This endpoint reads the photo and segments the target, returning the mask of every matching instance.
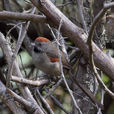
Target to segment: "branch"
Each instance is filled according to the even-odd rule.
[[[12,99],[6,91],[6,88],[4,84],[0,81],[0,97],[4,103],[5,105],[6,103],[6,107],[7,105],[10,110],[10,112],[11,110],[13,114],[26,114],[26,112],[20,108],[18,106],[14,101],[13,99],[12,101]]]
[[[57,99],[52,95],[50,95],[50,97],[59,108],[63,110],[66,114],[70,114],[71,113],[67,111]]]
[[[82,1],[78,0],[77,1],[77,3],[78,7],[81,20],[81,22],[83,26],[85,32],[87,33],[87,28],[86,23],[84,19],[83,10],[83,6],[81,5],[83,5]]]
[[[85,87],[81,84],[75,79],[72,80],[72,79],[74,76],[73,77],[71,73],[70,76],[72,76],[71,79],[72,81],[76,81],[75,82],[86,95],[90,98],[93,103],[97,105],[102,109],[104,109],[104,107],[96,98],[92,93],[91,91],[90,91]]]
[[[90,29],[88,39],[88,41],[86,42],[90,43],[90,41],[91,41],[93,37],[94,31],[98,23],[102,18],[107,10],[112,7],[114,7],[114,2],[110,2],[112,3],[104,4],[103,10],[102,8],[101,10],[96,17],[95,17]]]
[[[40,93],[38,89],[36,91],[38,95],[46,107],[50,114],[54,114],[54,113],[50,106],[45,99]]]
[[[114,7],[114,2],[107,4],[104,5],[104,7],[95,18],[91,27],[88,38],[88,42],[90,53],[89,57],[90,55],[90,63],[92,67],[92,69],[96,77],[103,88],[110,96],[112,96],[113,99],[114,97],[114,93],[109,90],[102,80],[97,71],[94,63],[93,56],[93,48],[92,41],[95,28],[100,20],[104,15],[107,10],[112,7]]]
[[[67,114],[70,114],[62,105],[54,96],[50,94],[50,96],[49,97],[53,100],[54,104],[55,104]],[[45,89],[48,95],[49,91],[46,89]],[[45,96],[44,95],[44,97],[45,97]]]
[[[11,80],[19,83],[29,85],[36,86],[40,86],[48,83],[50,81],[46,79],[44,79],[35,81],[23,78],[15,76],[11,76]]]
[[[8,93],[17,101],[26,107],[31,113],[35,111],[37,109],[36,104],[35,106],[32,102],[28,101],[22,97],[21,97],[11,90],[12,89],[7,88]]]
[[[36,22],[37,23],[41,22],[39,23],[46,23],[46,17],[44,16],[32,14],[21,13],[15,12],[2,11],[1,13],[0,11],[0,19],[5,19],[9,20],[7,19],[16,20],[29,21]]]
[[[57,85],[53,85],[55,86],[44,96],[45,100],[48,96],[52,95],[52,94],[61,83],[62,83],[63,79],[62,78],[55,84]]]

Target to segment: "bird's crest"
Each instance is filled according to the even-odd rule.
[[[35,40],[39,42],[49,42],[51,41],[46,38],[42,37],[37,37]]]

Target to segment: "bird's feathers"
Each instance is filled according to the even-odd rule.
[[[40,52],[42,51],[42,53],[45,53],[50,60],[50,62],[59,62],[59,60],[58,51],[56,47],[51,41],[46,38],[42,37],[39,37],[35,39],[36,45],[37,45],[37,49],[41,51]],[[61,58],[63,65],[63,67],[68,68],[66,69],[70,68],[70,66],[62,50],[60,50]],[[41,43],[44,45],[39,44]]]
[[[35,40],[39,42],[49,42],[51,41],[46,38],[42,37],[37,37]]]

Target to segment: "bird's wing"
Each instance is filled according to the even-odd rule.
[[[47,50],[46,53],[48,57],[49,57],[51,62],[59,62],[58,51],[56,47],[52,45],[53,48]],[[65,68],[70,69],[70,66],[63,52],[60,50],[61,56],[62,61],[64,69]]]

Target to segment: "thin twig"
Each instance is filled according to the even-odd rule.
[[[50,97],[59,108],[63,110],[66,114],[71,114],[65,109],[64,108],[60,102],[52,95],[50,95]],[[50,92],[46,89],[45,89],[48,94]]]
[[[20,59],[22,67],[23,70],[26,77],[27,77],[27,73],[24,66],[21,54],[19,54]]]
[[[47,25],[51,32],[53,37],[54,37],[54,39],[59,46],[60,44],[58,40],[57,40],[55,35],[52,29],[48,23]]]
[[[101,92],[101,104],[103,104],[105,91],[102,89]],[[102,114],[102,111],[100,110],[103,110],[99,107],[98,106],[98,110],[97,114]]]
[[[92,42],[94,31],[96,26],[100,20],[104,15],[107,10],[112,7],[114,7],[114,2],[110,2],[112,3],[104,4],[104,7],[103,8],[95,18],[90,29],[87,44],[88,42],[89,47],[90,55],[89,53],[90,59],[90,63],[92,67],[93,72],[96,77],[101,85],[108,94],[114,98],[114,93],[109,90],[102,80],[97,71],[94,63],[93,56],[93,47]]]
[[[81,114],[82,114],[82,113],[73,95],[73,93],[69,87],[65,78],[63,71],[63,67],[61,57],[59,46],[57,45],[58,52],[59,60],[60,67],[61,73],[61,75],[67,88],[70,95],[73,101],[76,108],[79,112]],[[60,29],[62,25],[62,20],[60,20],[60,24],[58,30],[57,40],[59,40]]]
[[[72,4],[72,2],[67,2],[63,4],[61,4],[55,5],[58,7],[62,7],[66,6],[70,4]]]
[[[77,3],[78,7],[81,20],[83,27],[85,32],[87,33],[87,28],[86,23],[84,19],[83,11],[82,2],[81,4],[82,0],[77,0]]]
[[[66,114],[70,114],[62,105],[53,95],[50,95],[51,98],[58,107],[63,110]]]
[[[62,78],[55,84],[57,85],[53,85],[55,86],[43,97],[46,98],[51,95],[52,95],[52,94],[58,86],[62,83],[63,79]]]
[[[36,91],[42,101],[46,107],[50,114],[54,114],[53,110],[51,109],[49,105],[45,99],[41,94],[38,89]]]
[[[65,41],[62,35],[60,33],[59,35],[59,39],[58,40],[61,45],[60,45],[63,52],[67,60],[68,61],[69,61],[69,57],[66,49],[65,42]],[[56,31],[57,33],[58,35],[58,31]]]
[[[49,29],[50,29],[55,41],[57,41],[57,47],[59,59],[60,68],[61,72],[61,75],[68,90],[71,96],[75,106],[77,108],[80,113],[81,114],[83,113],[81,111],[77,104],[77,102],[76,102],[71,90],[68,85],[66,80],[64,76],[62,63],[61,58],[61,56],[59,48],[59,42],[58,44],[59,39],[57,38],[56,40],[56,37],[54,33],[49,24],[48,25]],[[61,20],[58,30],[59,31],[60,31],[60,29],[62,25],[62,20]],[[59,38],[59,33],[58,31],[58,35],[57,35]]]
[[[21,22],[19,23],[15,24],[17,25],[11,24],[6,24],[9,25],[15,25],[7,32],[6,37],[10,34],[11,31],[17,27],[18,29],[19,25],[20,25],[26,22]]]
[[[101,104],[104,104],[104,96],[105,92],[101,87],[100,91],[101,95]],[[100,107],[96,107],[98,108],[97,114],[102,114],[102,109]],[[101,71],[101,77],[103,73]]]

